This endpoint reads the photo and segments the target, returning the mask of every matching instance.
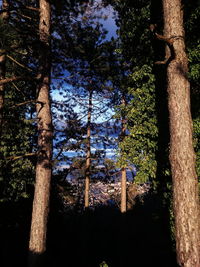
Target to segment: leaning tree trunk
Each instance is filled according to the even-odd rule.
[[[90,177],[91,159],[91,122],[92,104],[92,99],[93,91],[91,90],[89,90],[89,103],[88,108],[87,125],[87,145],[86,160],[85,177],[85,208],[88,208],[89,206],[89,195]]]
[[[199,210],[198,187],[197,175],[195,168],[195,155],[193,147],[192,126],[192,121],[190,107],[190,86],[187,75],[188,69],[188,61],[185,51],[183,19],[180,0],[163,0],[164,22],[164,34],[167,40],[171,53],[167,63],[167,80],[168,102],[170,125],[170,159],[173,184],[173,200],[175,221],[177,261],[180,266],[195,267],[200,266],[200,245]]]
[[[121,172],[121,204],[120,208],[122,213],[126,212],[127,208],[127,199],[126,195],[127,193],[126,184],[127,180],[126,173],[126,168],[124,167],[122,167]],[[125,122],[126,123],[124,116],[122,116],[122,128],[121,132],[122,140],[123,141],[125,137],[126,126]],[[123,94],[122,99],[122,105],[125,106],[126,104],[125,98]]]
[[[4,98],[5,90],[5,85],[3,84],[1,85],[0,86],[0,137],[2,132],[3,116]],[[0,80],[4,80],[5,79],[6,67],[6,54],[4,50],[0,51]],[[3,11],[1,15],[1,18],[4,23],[7,23],[9,18],[9,13],[8,8],[9,10],[9,4],[7,0],[3,0],[2,3],[2,9]]]
[[[36,105],[38,129],[38,156],[36,168],[36,176],[35,191],[33,205],[31,229],[29,247],[30,252],[37,255],[42,254],[46,249],[46,241],[47,221],[49,209],[49,203],[50,187],[52,171],[52,121],[50,99],[50,75],[51,69],[50,50],[50,5],[48,0],[39,0],[40,8],[40,13],[39,34],[41,50],[40,53],[40,66],[41,82],[37,91],[37,100]]]

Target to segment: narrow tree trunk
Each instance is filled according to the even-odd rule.
[[[121,170],[121,211],[122,213],[126,212],[127,208],[126,193],[127,189],[126,191],[126,180],[127,182],[126,174],[126,170],[127,169],[123,168]]]
[[[126,173],[126,169],[123,167],[121,170],[121,211],[122,213],[126,212],[127,207],[126,192],[127,194],[126,190],[127,192],[126,185],[127,180]],[[125,136],[126,127],[125,123],[126,123],[124,116],[123,115],[122,122],[122,132],[121,130],[122,141],[124,140]],[[125,106],[126,104],[125,98],[123,94],[122,99],[122,105]]]
[[[31,229],[29,247],[30,252],[40,255],[46,250],[46,241],[47,221],[49,209],[49,203],[50,187],[52,171],[52,166],[51,162],[52,156],[52,121],[50,100],[50,96],[49,92],[50,88],[50,74],[51,70],[50,47],[50,5],[48,0],[39,0],[40,8],[40,16],[39,31],[41,50],[40,66],[41,80],[37,93],[37,102],[36,106],[38,126],[38,158],[36,168],[36,176],[35,191],[33,205]]]
[[[170,127],[170,159],[173,184],[173,200],[175,220],[177,261],[180,266],[191,267],[200,267],[200,245],[199,210],[198,187],[197,176],[195,168],[195,155],[193,147],[192,128],[192,121],[190,107],[190,85],[187,77],[188,67],[188,63],[187,56],[185,52],[184,33],[182,13],[180,0],[163,0],[164,22],[164,36],[171,38],[172,43],[170,48],[171,52],[171,57],[168,62],[167,71],[168,109],[169,107]]]
[[[1,85],[0,86],[0,137],[2,132],[3,116],[4,98],[5,90],[5,85],[3,84]],[[0,80],[4,80],[5,79],[6,67],[6,56],[5,52],[4,52],[0,54]],[[9,7],[9,2],[7,0],[3,0],[2,3],[2,10],[6,10],[1,14],[1,18],[5,24],[6,22],[7,24],[9,17],[9,12],[7,11]]]
[[[92,96],[93,92],[91,89],[89,92],[89,104],[88,109],[87,126],[87,144],[86,161],[85,178],[85,208],[88,208],[89,206],[89,192],[90,180],[90,176],[91,158],[91,123],[92,103]]]

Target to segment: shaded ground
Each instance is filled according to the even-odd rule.
[[[71,211],[65,214],[58,213],[56,209],[50,214],[48,236],[47,249],[48,253],[45,259],[47,267],[58,267],[62,266],[73,267],[98,267],[104,261],[111,267],[139,267],[146,266],[171,267],[176,266],[175,256],[172,251],[168,223],[168,219],[165,212],[161,208],[157,196],[146,197],[145,204],[137,203],[132,211],[130,211],[125,214],[120,214],[119,210],[111,207],[102,207],[92,211],[88,210],[81,215]],[[29,226],[22,223],[20,227],[16,227],[11,232],[8,228],[6,233],[4,230],[1,246],[3,254],[0,261],[2,267],[21,266],[19,267],[27,266],[27,257],[26,252],[28,241]]]
[[[157,196],[152,196],[143,203],[145,204],[137,203],[133,210],[121,215],[119,210],[111,207],[103,207],[99,208],[94,211],[88,211],[81,215],[70,213],[59,219],[52,215],[49,227],[51,234],[48,241],[48,248],[50,252],[50,257],[49,266],[63,266],[62,261],[66,266],[75,267],[94,267],[99,266],[101,262],[105,261],[109,267],[155,266],[164,267],[171,267],[176,266],[175,256],[172,250],[172,246],[170,238],[167,214],[161,210]]]

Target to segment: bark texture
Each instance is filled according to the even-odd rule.
[[[91,122],[92,104],[92,99],[93,91],[91,90],[89,90],[89,99],[88,108],[87,125],[87,146],[86,161],[85,178],[85,208],[88,208],[89,206],[89,195],[90,177],[91,159]]]
[[[164,22],[164,35],[171,39],[172,43],[170,47],[171,53],[167,66],[167,79],[168,103],[170,122],[170,159],[173,183],[173,200],[175,220],[177,261],[180,266],[191,267],[200,267],[200,245],[199,210],[198,187],[197,175],[195,168],[195,155],[193,147],[192,126],[192,121],[190,107],[190,85],[187,77],[188,67],[188,62],[185,50],[183,19],[180,0],[163,0]]]
[[[46,241],[47,221],[49,209],[49,203],[50,187],[52,171],[52,137],[53,133],[52,128],[52,122],[50,98],[49,89],[50,91],[50,74],[51,70],[50,47],[50,5],[48,1],[44,0],[40,0],[40,14],[39,33],[41,45],[40,71],[41,75],[41,82],[37,91],[37,102],[36,106],[38,125],[38,158],[36,168],[36,176],[35,191],[33,205],[31,229],[29,247],[30,252],[37,254],[42,254],[46,249]]]

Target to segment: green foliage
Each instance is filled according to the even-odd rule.
[[[32,150],[35,145],[34,134],[35,136],[35,130],[32,121],[27,119],[28,114],[25,107],[17,109],[11,109],[10,106],[12,102],[16,101],[15,92],[8,90],[12,88],[7,87],[7,90],[5,96],[10,93],[10,98],[6,97],[6,101],[4,109],[6,116],[4,116],[3,125],[3,129],[1,139],[0,155],[1,154],[0,164],[1,174],[0,172],[1,179],[0,183],[2,189],[0,197],[1,201],[10,200],[17,201],[21,197],[28,197],[29,193],[29,186],[33,185],[34,175],[34,157],[29,158],[24,156],[28,153],[34,152]]]
[[[7,49],[14,45],[19,44],[20,38],[19,40],[19,35],[18,35],[16,30],[10,25],[4,22],[0,16],[0,49]]]
[[[98,266],[101,267],[109,267],[105,261],[104,261]]]
[[[200,77],[200,35],[198,27],[198,22],[200,18],[200,6],[197,0],[191,6],[191,3],[187,3],[185,10],[186,14],[185,15],[186,42],[186,46],[188,54],[189,60],[189,76],[191,87],[191,104],[193,121],[194,139],[194,144],[196,155],[196,164],[197,174],[200,178],[200,109],[199,105],[200,101],[200,93],[199,89]]]
[[[127,127],[129,134],[121,144],[120,142],[120,148],[122,152],[122,159],[124,159],[130,164],[135,164],[138,170],[137,174],[135,178],[139,183],[148,181],[155,178],[156,168],[156,163],[155,154],[157,146],[157,140],[158,134],[155,107],[154,76],[151,73],[151,68],[144,64],[141,68],[135,67],[132,74],[130,76],[131,81],[134,85],[134,87],[130,87],[128,91],[131,96],[132,96],[132,100],[128,104],[126,108],[127,113],[126,117],[127,121]]]
[[[139,183],[147,182],[156,178],[156,170],[157,166],[156,159],[157,142],[158,134],[155,100],[155,79],[153,74],[151,54],[152,55],[151,45],[148,30],[148,19],[150,15],[149,2],[143,5],[141,10],[130,3],[123,4],[119,2],[114,4],[119,12],[119,18],[121,46],[119,50],[130,65],[129,73],[126,77],[126,94],[129,101],[125,108],[120,105],[117,109],[117,117],[121,117],[123,112],[127,121],[126,125],[128,134],[119,145],[120,150],[119,165],[121,167],[125,167],[132,164],[136,164],[137,172],[135,181]],[[135,44],[130,47],[130,43]]]
[[[159,106],[157,101],[158,95],[162,95],[156,91],[161,89],[156,87],[155,72],[155,68],[152,61],[154,57],[152,50],[151,38],[148,32],[150,13],[150,1],[142,2],[140,7],[138,3],[133,3],[129,1],[111,1],[114,7],[118,12],[118,18],[120,45],[117,49],[118,53],[130,64],[129,74],[126,78],[126,93],[130,99],[125,112],[124,107],[120,106],[116,109],[118,119],[126,112],[127,126],[128,132],[126,137],[120,145],[119,167],[126,166],[131,164],[135,164],[138,171],[136,177],[136,181],[141,182],[152,180],[158,184],[160,177],[156,177],[157,175],[159,157],[163,157],[162,164],[162,175],[166,177],[170,176],[168,157],[168,142],[161,138],[159,142],[160,134],[160,128],[164,126],[167,130],[167,120],[164,118],[165,114],[159,114],[163,117],[163,121],[158,117],[159,111]],[[197,26],[200,15],[200,7],[196,0],[194,4],[188,3],[185,4],[185,12],[186,46],[188,51],[190,67],[189,77],[191,84],[191,91],[192,113],[194,125],[194,137],[195,149],[197,157],[197,169],[198,177],[200,174],[200,149],[199,145],[200,141],[200,123],[199,125],[200,116],[199,101],[200,103],[199,84],[199,75],[200,71],[199,67],[200,51],[199,41],[200,41],[199,31]],[[169,180],[165,186],[167,191],[170,186]],[[162,155],[157,152],[162,147]],[[159,79],[161,79],[162,72],[161,70]],[[160,51],[155,52],[159,55]],[[166,85],[163,84],[163,90]],[[163,83],[166,81],[162,79]]]
[[[20,82],[5,84],[4,89],[3,124],[0,140],[0,202],[11,201],[18,201],[22,198],[28,198],[32,192],[34,176],[35,157],[26,157],[26,155],[35,151],[36,143],[36,133],[35,122],[33,118],[34,108],[32,101],[34,101],[36,84],[33,82],[18,81]],[[26,67],[33,60],[32,53],[27,52],[31,47],[25,46],[25,41],[18,28],[16,15],[15,17],[10,16],[9,23],[0,21],[0,49],[5,49],[7,58],[5,67],[6,77],[33,75]]]
[[[194,137],[194,143],[196,155],[196,162],[197,176],[200,177],[200,117],[197,118],[193,120]]]

